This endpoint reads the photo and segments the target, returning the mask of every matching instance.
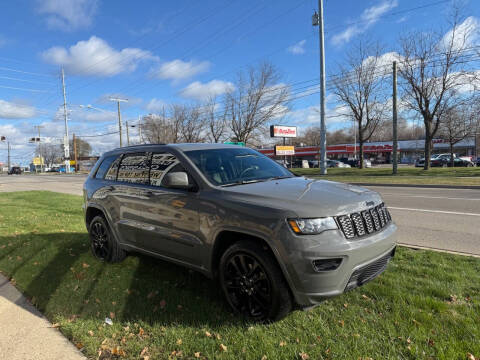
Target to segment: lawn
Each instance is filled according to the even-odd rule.
[[[132,254],[122,263],[113,265],[100,263],[90,256],[87,236],[82,220],[81,197],[47,192],[20,192],[0,194],[0,269],[60,330],[90,358],[127,358],[166,359],[171,358],[200,359],[387,359],[467,359],[468,353],[480,358],[480,259],[433,252],[400,248],[387,271],[374,281],[358,289],[331,300],[310,311],[296,311],[280,322],[260,325],[247,323],[230,313],[215,282],[209,280],[198,274],[165,262]],[[105,324],[105,317],[112,318],[113,325]]]
[[[319,177],[334,181],[353,183],[376,183],[399,184],[407,184],[430,185],[434,184],[441,185],[473,185],[480,186],[480,167],[466,168],[432,168],[426,172],[423,168],[405,167],[398,167],[398,174],[394,176],[391,168],[374,168],[365,169],[351,168],[332,168],[328,169],[327,176],[320,176],[318,168],[306,169],[299,168],[291,170],[297,174],[315,178]]]

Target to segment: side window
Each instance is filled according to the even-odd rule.
[[[112,164],[112,162],[118,157],[116,156],[111,156],[104,159],[98,168],[95,175],[95,178],[99,179],[103,179]]]
[[[140,184],[148,184],[149,162],[149,158],[146,153],[133,153],[131,154],[125,154],[120,164],[118,171],[117,181],[122,182],[126,182]]]
[[[122,157],[121,155],[116,158],[116,159],[109,168],[105,177],[106,180],[110,180],[115,181],[117,177],[117,174],[120,161]]]
[[[154,153],[152,157],[150,172],[150,185],[161,186],[162,179],[165,173],[169,171],[169,169],[173,167],[177,164],[179,164],[178,159],[174,155],[167,153]]]

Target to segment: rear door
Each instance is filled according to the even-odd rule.
[[[164,184],[164,178],[167,173],[172,172],[184,171],[188,173],[175,155],[167,152],[152,153],[149,180],[149,197],[143,201],[146,211],[141,214],[143,222],[150,225],[142,229],[140,243],[143,248],[160,255],[197,265],[201,264],[201,254],[204,250],[202,241],[198,236],[199,230],[198,199],[197,192],[191,191],[167,188]],[[192,184],[196,183],[189,173],[189,180]]]

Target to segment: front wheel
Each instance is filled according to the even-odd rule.
[[[92,253],[98,260],[109,262],[121,262],[126,256],[125,250],[121,249],[118,243],[111,232],[107,222],[103,216],[97,216],[90,222],[89,229],[89,233]]]
[[[250,320],[257,321],[279,320],[287,315],[292,310],[292,301],[287,284],[279,267],[270,252],[258,244],[250,241],[240,241],[229,247],[221,257],[219,273],[221,286],[229,305],[237,312],[243,315]]]

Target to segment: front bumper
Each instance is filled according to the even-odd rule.
[[[392,236],[397,227],[391,222],[380,231],[365,238],[351,240],[347,240],[340,230],[327,231],[319,235],[311,236],[296,236],[290,230],[283,232],[283,249],[279,255],[284,257],[284,272],[297,304],[303,307],[316,305],[326,298],[339,295],[346,291],[361,285],[379,275],[386,267],[395,250],[396,244]],[[313,260],[328,259],[331,258],[342,258],[340,266],[334,270],[317,272],[313,266]]]

